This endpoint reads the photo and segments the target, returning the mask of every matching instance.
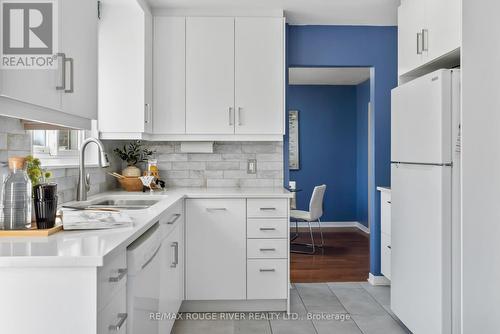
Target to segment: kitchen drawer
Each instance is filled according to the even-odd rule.
[[[247,199],[247,217],[252,218],[256,218],[263,217],[261,218],[281,217],[285,218],[288,217],[288,213],[289,199]]]
[[[247,299],[287,299],[288,279],[288,259],[252,259],[247,261]]]
[[[386,234],[391,235],[391,194],[386,192],[381,192],[381,231]]]
[[[273,259],[279,258],[284,259],[288,258],[288,239],[247,239],[247,258],[266,258]]]
[[[126,296],[126,287],[122,286],[118,291],[111,301],[102,311],[98,312],[97,325],[98,330],[97,331],[98,334],[123,334],[127,333],[127,325],[128,317],[127,313]]]
[[[392,251],[391,246],[391,236],[384,233],[381,233],[381,271],[384,276],[388,279],[390,280],[391,278],[391,255]]]
[[[248,218],[247,221],[247,238],[287,238],[288,233],[288,223],[287,219],[252,219]]]
[[[99,312],[102,309],[107,305],[114,295],[121,287],[126,285],[127,273],[127,267],[126,252],[124,251],[104,263],[103,267],[98,268],[98,272],[97,277],[98,277],[97,288],[97,308]]]
[[[168,236],[173,229],[184,222],[184,200],[180,200],[173,205],[167,210],[162,215],[159,222],[160,228],[161,237],[162,241],[166,236]]]

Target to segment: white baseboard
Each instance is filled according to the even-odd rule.
[[[355,221],[351,222],[323,222],[322,220],[321,225],[323,227],[350,228],[356,228],[363,232],[367,234],[371,233],[370,232],[369,228],[368,228],[360,223]],[[306,227],[309,225],[305,222],[298,222],[299,229],[300,228]],[[295,222],[291,220],[291,225],[292,229],[295,225]],[[313,227],[317,226],[317,222],[313,222]]]
[[[390,280],[389,280],[384,276],[376,276],[371,273],[369,273],[369,276],[368,281],[370,285],[377,286],[385,286],[390,285]]]

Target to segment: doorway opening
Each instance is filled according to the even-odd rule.
[[[289,174],[290,186],[294,191],[295,198],[292,202],[292,209],[309,212],[311,198],[315,186],[326,185],[326,191],[321,205],[323,209],[320,220],[324,243],[323,247],[317,247],[322,241],[317,221],[311,222],[313,229],[312,238],[315,244],[315,252],[311,255],[312,247],[299,244],[311,244],[311,236],[308,222],[302,220],[297,223],[299,233],[295,234],[295,220],[291,218],[292,234],[296,237],[291,246],[291,279],[294,283],[317,282],[343,282],[366,281],[370,270],[370,243],[369,239],[370,223],[369,206],[371,194],[369,180],[373,179],[372,170],[373,124],[371,86],[373,71],[371,67],[290,67],[288,73],[289,81],[287,89],[288,113],[288,157],[285,161]]]

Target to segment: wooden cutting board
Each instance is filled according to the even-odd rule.
[[[36,229],[36,223],[33,223],[31,229],[25,230],[0,230],[0,238],[3,237],[47,237],[64,229],[62,223],[56,224],[53,228],[47,229]]]

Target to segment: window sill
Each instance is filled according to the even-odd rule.
[[[79,168],[79,164],[72,163],[56,162],[45,161],[41,160],[43,169],[44,168],[51,169],[64,169],[75,168]],[[99,163],[88,163],[84,165],[86,168],[90,168],[99,167]]]

